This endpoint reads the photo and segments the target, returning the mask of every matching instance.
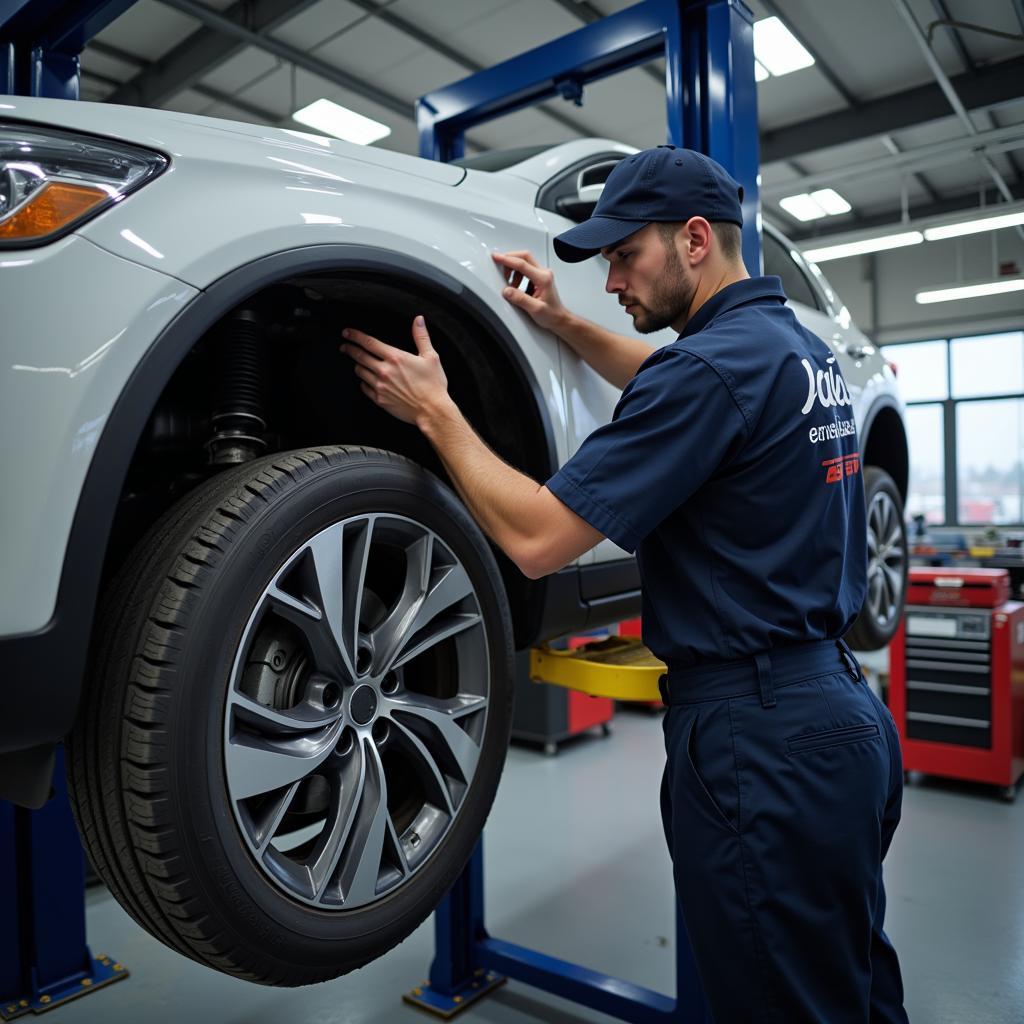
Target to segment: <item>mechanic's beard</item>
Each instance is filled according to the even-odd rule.
[[[654,333],[686,318],[695,295],[697,284],[688,278],[674,246],[666,246],[666,263],[663,273],[653,287],[651,297],[646,305],[642,305],[634,317],[634,328],[641,334]]]

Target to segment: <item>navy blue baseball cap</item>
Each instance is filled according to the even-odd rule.
[[[682,222],[699,215],[710,222],[725,221],[742,226],[743,187],[718,163],[702,153],[668,144],[636,153],[621,160],[611,172],[591,218],[552,239],[555,252],[565,262],[580,262],[615,244],[652,222]]]

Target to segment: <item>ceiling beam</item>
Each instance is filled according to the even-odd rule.
[[[193,0],[159,0],[163,4],[195,18],[217,33],[232,37],[238,42],[263,50],[335,84],[400,116],[414,119],[414,104],[366,82],[362,78],[334,66],[312,54],[276,38],[246,26],[244,9],[241,13],[241,19],[233,18]],[[231,10],[246,6],[237,4]]]
[[[908,0],[892,0],[893,4],[906,22],[930,69],[968,135],[974,138],[978,138],[979,132],[956,90],[938,60],[930,43],[911,8]],[[978,155],[982,165],[988,173],[1007,202],[1012,202],[1013,196],[1009,184],[999,168],[988,154],[979,151]],[[1015,230],[1024,239],[1024,226],[1020,226]]]
[[[972,74],[976,73],[976,65],[967,50],[963,37],[955,25],[950,24],[949,28],[951,41],[966,71]],[[945,0],[932,0],[932,5],[939,19],[948,22],[953,20],[946,5]]]
[[[121,86],[108,98],[108,102],[151,107],[158,107],[184,89],[191,88],[205,75],[242,50],[247,43],[235,35],[215,30],[205,24],[157,61],[148,64],[132,79]],[[288,20],[313,4],[315,0],[240,0],[221,13],[221,17],[258,33],[268,31]]]
[[[799,179],[791,179],[776,183],[771,176],[762,184],[761,197],[768,199],[797,185],[806,190],[828,187],[838,182],[874,180],[887,175],[897,177],[930,168],[947,165],[979,157],[983,159],[1011,150],[1024,148],[1024,122],[982,131],[972,136],[964,135],[898,152],[893,152],[857,161],[848,161],[840,166],[813,173]]]
[[[374,0],[348,0],[383,23],[387,24],[451,61],[474,73],[485,69],[485,66],[474,61],[440,38],[425,31],[406,19],[382,7],[378,7]],[[536,109],[581,136],[591,134],[591,130],[548,103],[537,104]],[[409,115],[414,118],[414,112]]]
[[[803,227],[787,226],[785,233],[792,241],[803,244],[835,234],[878,228],[890,228],[897,229],[902,219],[902,210],[898,205],[865,215],[852,218],[845,216],[840,224],[827,224],[821,221],[815,222],[816,227]],[[979,206],[979,193],[976,189],[927,204],[914,206],[910,212],[914,220],[959,213],[981,216],[997,214],[1004,200],[1001,194],[992,186],[984,192],[984,207]],[[1024,181],[1017,181],[1010,186],[1014,201],[1024,199]],[[777,222],[782,219],[772,212],[771,219]]]
[[[921,188],[926,192],[930,201],[935,203],[940,198],[937,192],[922,172],[909,172],[909,176],[918,183]],[[893,138],[890,134],[880,136],[880,140],[885,147],[892,155],[897,156],[902,154],[903,150]]]
[[[761,6],[769,13],[785,23],[788,29],[814,60],[817,68],[833,88],[845,101],[850,108],[860,109],[861,101],[845,84],[798,27],[795,23],[790,23],[784,16],[775,0],[760,0]],[[911,172],[910,176],[926,193],[931,201],[936,201],[939,197],[932,185],[922,174]],[[881,137],[882,144],[893,153],[899,153],[900,149],[888,132]],[[803,173],[796,162],[789,160],[790,165],[798,168],[798,173]]]
[[[761,133],[760,152],[762,164],[791,159],[808,153],[897,131],[951,116],[949,102],[939,84],[927,84],[861,103],[859,109],[841,110]],[[1020,99],[1020,83],[1024,78],[1024,56],[979,69],[975,76],[965,73],[952,77],[951,82],[964,106],[969,110],[984,110]]]

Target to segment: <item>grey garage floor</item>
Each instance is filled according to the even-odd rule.
[[[531,749],[513,748],[485,835],[487,922],[492,934],[665,992],[674,991],[673,906],[669,864],[658,819],[657,792],[663,758],[660,718],[636,712],[618,713],[611,738],[583,737],[550,759]],[[919,779],[906,790],[903,821],[887,862],[888,930],[902,958],[911,1020],[918,1024],[1020,1024],[1024,1019],[1024,793],[1012,807],[984,788]],[[401,1003],[401,994],[425,978],[434,948],[430,920],[392,953],[347,978],[303,990],[271,990],[226,978],[177,956],[138,929],[105,891],[91,891],[88,900],[89,940],[93,950],[120,958],[132,971],[129,979],[50,1013],[52,1024],[280,1024],[422,1024],[432,1018]],[[568,1023],[611,1020],[513,981],[458,1019],[495,1024]]]

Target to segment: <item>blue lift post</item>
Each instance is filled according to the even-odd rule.
[[[70,809],[63,773],[63,750],[58,751],[53,796],[43,808],[32,811],[0,801],[0,1020],[8,1021],[28,1013],[41,1013],[127,976],[127,969],[107,956],[93,957],[86,943],[84,899],[84,853]]]
[[[666,62],[667,142],[701,151],[721,163],[744,187],[743,255],[752,274],[761,273],[758,131],[751,11],[740,0],[647,0],[421,98],[417,105],[421,157],[447,161],[464,155],[464,133],[474,126],[559,95],[581,105],[586,84],[664,55]],[[467,866],[435,914],[436,951],[428,982],[402,997],[406,1001],[447,1019],[512,978],[633,1024],[674,1021],[711,1024],[682,916],[677,912],[676,998],[489,936],[484,923],[482,840]]]
[[[84,891],[85,887],[84,856],[64,783],[63,750],[58,750],[51,798],[40,810],[26,810],[0,800],[0,1019],[7,1021],[29,1013],[41,1013],[127,976],[127,969],[105,956],[93,957],[86,943]],[[0,93],[68,99],[79,98],[79,55],[90,39],[133,4],[136,0],[0,0]]]
[[[135,0],[0,0],[0,93],[78,100],[80,78],[79,55],[89,41],[112,21],[134,4]]]

